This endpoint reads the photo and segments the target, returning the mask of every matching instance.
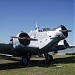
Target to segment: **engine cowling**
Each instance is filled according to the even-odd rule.
[[[60,49],[63,50],[61,49],[66,49],[69,45],[66,40],[61,40],[58,44],[59,51]]]
[[[68,32],[66,27],[62,25],[61,24],[61,29],[63,34],[64,34],[65,37],[68,37]],[[64,32],[64,30],[65,30],[65,31]]]
[[[68,37],[68,32],[70,32],[70,30],[66,30],[68,29],[63,25],[61,25],[57,28],[56,28],[55,32],[57,33],[55,33],[56,37],[57,37],[61,38],[59,39],[62,40]]]
[[[59,45],[56,45],[53,49],[52,47],[52,51],[54,51],[54,53],[58,53],[58,50],[62,50],[68,48],[69,46],[69,45],[66,40],[62,40],[57,44]]]
[[[55,45],[52,49],[53,52],[54,50],[54,53],[57,53],[58,50],[62,50],[68,48],[69,46],[69,45],[66,40],[62,40],[57,44],[59,45]]]
[[[69,47],[69,45],[66,40],[61,40],[58,44],[58,45],[55,51],[54,52],[54,53],[58,53],[57,50],[61,50],[65,49]]]
[[[18,41],[23,45],[26,46],[30,44],[30,40],[28,39],[27,38],[30,38],[28,34],[24,32],[22,32],[16,36],[22,38],[26,38],[27,39],[19,39],[18,37]]]

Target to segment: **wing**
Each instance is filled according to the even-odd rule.
[[[53,51],[55,52],[53,53],[57,53],[57,51],[66,49],[67,48],[75,48],[75,46],[70,46],[67,42],[66,40],[62,40],[58,42],[59,43],[55,45],[50,49]]]
[[[12,45],[8,44],[0,43],[0,53],[3,54],[10,54],[11,56],[12,52],[12,48],[13,49]]]

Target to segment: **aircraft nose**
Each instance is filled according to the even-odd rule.
[[[63,36],[68,37],[68,31],[66,27],[62,25],[61,26],[61,32],[65,35]]]

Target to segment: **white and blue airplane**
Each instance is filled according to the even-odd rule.
[[[56,54],[57,50],[62,50],[68,47],[69,47],[69,45],[65,39],[66,38],[68,37],[68,32],[71,32],[71,30],[67,30],[67,29],[64,25],[60,25],[59,27],[53,29],[47,28],[42,28],[36,27],[35,30],[28,33],[26,33],[22,31],[16,36],[11,36],[11,39],[9,44],[1,43],[0,44],[0,53],[5,54],[14,55],[12,56],[22,57],[22,62],[24,65],[29,63],[29,61],[32,55],[37,55],[44,54],[45,58],[46,58],[46,62],[51,63],[51,62],[53,59],[52,55],[48,54],[50,52],[54,51]]]

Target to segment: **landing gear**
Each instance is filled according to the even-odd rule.
[[[26,53],[22,58],[22,65],[26,65],[29,64],[30,59],[31,55],[28,53]]]
[[[46,59],[46,63],[50,63],[51,64],[53,60],[53,56],[48,54],[49,53],[46,53],[44,54]]]
[[[27,65],[29,61],[28,60],[26,57],[22,57],[22,65]]]

